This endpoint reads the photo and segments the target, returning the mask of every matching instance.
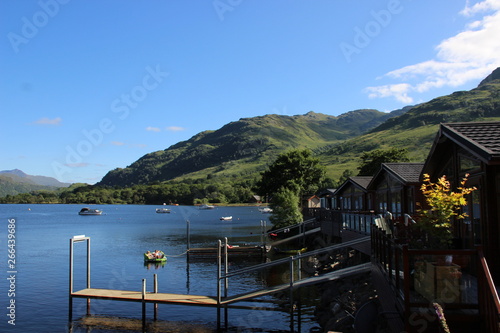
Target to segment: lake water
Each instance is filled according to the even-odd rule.
[[[159,292],[201,295],[216,295],[217,281],[217,266],[215,261],[187,261],[184,254],[187,246],[186,220],[190,221],[190,247],[214,247],[219,239],[228,238],[230,245],[259,245],[261,241],[261,220],[266,220],[267,216],[260,213],[257,207],[218,207],[212,210],[202,210],[189,206],[166,206],[172,209],[171,214],[156,214],[155,209],[161,206],[121,205],[94,205],[90,207],[104,210],[104,214],[100,216],[81,216],[77,214],[83,205],[0,205],[0,310],[0,332],[68,332],[70,327],[68,319],[69,261],[69,239],[76,235],[85,235],[91,238],[91,287],[141,291],[142,279],[146,279],[148,292],[153,290],[153,275],[157,273]],[[259,303],[255,306],[272,306],[279,311],[247,310],[229,309],[229,325],[235,331],[269,332],[289,329],[289,315],[284,305],[275,304],[278,296],[268,296],[269,304]],[[186,324],[211,329],[216,327],[217,309],[192,306],[159,305],[158,319],[179,325],[177,332],[188,331]],[[133,319],[141,319],[141,304],[132,302],[91,300],[91,314],[108,319],[114,317]],[[278,282],[283,272],[275,270],[267,273],[251,273],[230,282],[229,291],[253,290]],[[86,277],[86,243],[74,243],[74,290],[85,289]],[[81,320],[86,314],[86,300],[74,298],[72,332],[88,332],[87,327],[81,325]],[[147,250],[163,250],[168,257],[168,262],[164,266],[144,265],[143,253]],[[307,332],[315,324],[311,319],[313,306],[304,305],[303,310],[302,331]],[[249,261],[230,263],[230,270],[250,265]],[[148,303],[147,310],[148,322],[153,320],[153,305]],[[92,328],[92,332],[118,332],[102,328]],[[233,216],[233,221],[219,221],[221,216]]]

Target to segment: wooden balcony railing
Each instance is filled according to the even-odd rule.
[[[396,307],[405,320],[405,328],[407,332],[438,331],[440,322],[432,311],[435,301],[444,307],[445,317],[452,332],[478,331],[483,332],[499,333],[500,307],[498,296],[485,259],[481,249],[455,250],[444,250],[412,249],[373,224],[371,230],[372,252],[373,264],[381,271],[393,291]]]
[[[489,268],[481,248],[478,249],[479,263],[481,267],[478,273],[478,286],[479,310],[482,315],[482,321],[484,324],[487,332],[500,332],[499,322],[500,324],[500,304],[498,294],[492,279]]]

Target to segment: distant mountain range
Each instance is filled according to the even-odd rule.
[[[407,148],[411,162],[423,162],[426,158],[440,123],[500,120],[500,68],[497,68],[474,89],[467,91],[460,91],[414,106],[410,106],[387,113],[372,109],[355,110],[336,116],[332,116],[314,112],[292,116],[272,114],[250,118],[243,118],[227,124],[218,130],[209,130],[196,134],[188,140],[177,143],[163,150],[152,152],[143,156],[129,166],[109,171],[97,185],[128,187],[137,184],[161,183],[168,180],[201,182],[219,180],[254,181],[280,153],[296,148],[310,148],[327,168],[327,175],[336,180],[347,170],[356,175],[361,154],[376,149]],[[0,171],[0,195],[23,193],[42,188],[51,189],[70,186],[51,177],[31,176],[19,170]]]
[[[54,190],[58,188],[68,187],[72,184],[68,183],[63,183],[52,177],[29,175],[18,169],[6,170],[0,171],[0,197],[8,194],[13,195],[38,190]]]
[[[255,179],[280,153],[295,148],[308,148],[314,151],[327,167],[328,175],[334,179],[339,177],[345,169],[356,172],[359,161],[359,156],[364,152],[382,148],[407,148],[413,161],[420,162],[425,160],[439,124],[443,122],[461,122],[487,120],[500,120],[500,67],[480,83],[478,87],[469,91],[461,91],[414,106],[410,106],[388,113],[367,109],[351,111],[336,117],[310,111],[303,115],[290,116],[273,114],[250,118],[244,118],[230,123],[215,131],[204,131],[185,141],[180,142],[166,149],[147,154],[126,168],[117,168],[107,173],[97,185],[118,186],[127,186],[172,180],[197,179],[201,181],[208,178],[219,177],[245,179]]]

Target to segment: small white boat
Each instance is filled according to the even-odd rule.
[[[263,208],[259,209],[260,212],[264,214],[267,213],[272,213],[272,209],[268,207]]]
[[[213,209],[216,207],[212,205],[209,205],[205,204],[200,206],[199,205],[199,209]]]
[[[225,217],[221,217],[220,220],[227,221],[232,220],[232,216],[229,216]]]
[[[98,209],[92,209],[87,207],[83,207],[78,214],[81,215],[101,215],[103,211]]]
[[[157,208],[156,211],[156,213],[170,213],[171,211],[170,209],[164,208]]]

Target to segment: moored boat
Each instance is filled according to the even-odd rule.
[[[216,207],[212,205],[209,205],[205,204],[200,206],[199,205],[199,209],[213,209]]]
[[[155,263],[156,262],[165,262],[168,260],[167,259],[163,251],[155,250],[157,251],[153,252],[148,251],[145,253],[144,254],[144,261],[147,262]]]
[[[85,207],[81,209],[78,214],[81,215],[101,215],[103,211],[98,209],[93,209],[86,207]]]
[[[228,216],[226,217],[221,217],[220,220],[222,220],[227,221],[232,220],[232,216]]]
[[[164,208],[157,208],[156,211],[156,213],[170,213],[171,211],[170,209]]]

